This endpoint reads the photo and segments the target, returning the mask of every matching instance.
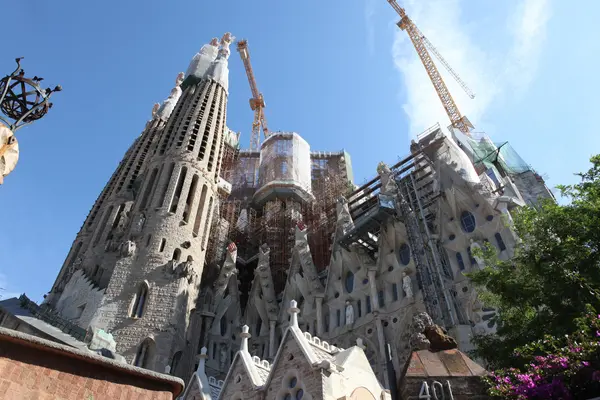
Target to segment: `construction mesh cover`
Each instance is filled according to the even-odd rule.
[[[298,189],[307,193],[311,193],[311,165],[310,148],[309,144],[296,133],[276,133],[271,136],[265,141],[261,147],[259,174],[259,191],[264,192],[270,189],[277,190],[278,187],[285,187],[293,190]]]
[[[498,143],[494,143],[487,135],[483,135],[479,138],[471,138],[464,136],[461,137],[461,142],[468,145],[472,151],[473,164],[480,173],[480,170],[492,169],[497,173],[496,165],[500,165],[507,174],[518,174],[532,170],[531,166],[526,163],[512,147],[508,142]]]

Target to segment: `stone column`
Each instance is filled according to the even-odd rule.
[[[386,387],[389,387],[387,372],[385,354],[386,356],[385,347],[385,339],[382,321],[379,316],[379,308],[378,293],[376,283],[376,278],[377,268],[373,267],[368,269],[368,276],[371,294],[371,305],[375,319],[375,323],[377,331],[377,335],[379,351],[379,367],[384,379],[384,383]]]
[[[382,321],[379,316],[379,312],[375,310],[375,321],[377,330],[377,334],[379,351],[379,368],[381,369],[384,380],[384,385],[389,388],[390,383],[388,377],[387,371],[386,354],[386,348],[385,339]]]
[[[379,309],[378,296],[376,284],[376,275],[377,269],[375,268],[369,268],[368,271],[368,276],[371,294],[371,302],[372,310],[377,310]]]
[[[210,329],[212,325],[212,322],[215,316],[213,313],[208,312],[204,311],[206,312],[202,312],[202,322],[203,326],[202,337],[202,341],[200,347],[207,347],[208,345],[208,337]]]
[[[269,320],[269,329],[270,327],[269,336],[269,357],[270,359],[274,359],[276,352],[277,349],[275,341],[275,336],[276,322],[275,320],[271,320],[270,322]]]
[[[320,296],[316,296],[316,303],[317,325],[317,336],[321,337],[323,334],[323,316],[322,309],[323,297],[321,294]]]

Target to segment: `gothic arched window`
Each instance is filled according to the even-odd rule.
[[[506,250],[506,246],[500,233],[496,233],[495,236],[495,237],[499,250],[502,251]]]
[[[402,265],[408,265],[410,262],[410,250],[409,246],[405,243],[404,243],[399,247],[398,254],[398,259]]]
[[[171,375],[176,375],[176,369],[180,361],[182,356],[182,352],[181,351],[177,351],[173,356],[171,363],[171,367],[170,372]]]
[[[461,271],[465,270],[465,266],[463,258],[461,253],[459,252],[456,253],[456,258],[459,268]]]
[[[346,273],[345,282],[345,287],[348,293],[350,293],[353,291],[354,285],[354,275],[351,270]]]
[[[149,287],[147,282],[142,282],[139,287],[138,291],[136,294],[131,310],[130,316],[136,318],[140,318],[143,316],[148,298],[148,291]]]
[[[140,345],[137,352],[133,362],[134,366],[148,369],[152,367],[152,365],[155,349],[155,344],[153,340],[147,337]]]
[[[221,336],[226,336],[227,332],[227,321],[226,316],[222,316],[220,320],[220,330]]]
[[[178,247],[176,250],[175,248],[172,258],[172,260],[179,261],[181,255],[181,251]]]
[[[470,233],[474,231],[476,226],[476,223],[474,215],[471,212],[467,211],[463,211],[460,218],[461,222],[461,226],[463,230],[467,233]]]
[[[259,316],[256,326],[256,330],[255,330],[257,338],[260,334],[262,326],[262,320]]]

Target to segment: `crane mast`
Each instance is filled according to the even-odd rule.
[[[264,112],[264,108],[266,107],[263,95],[259,92],[251,64],[250,60],[250,56],[248,48],[247,40],[240,40],[237,44],[237,49],[240,54],[250,86],[252,97],[249,101],[251,109],[254,111],[254,119],[252,127],[252,131],[250,145],[250,150],[258,150],[260,145],[260,134],[262,129],[265,139],[269,136],[266,118]]]
[[[428,48],[432,49],[436,56],[448,70],[472,99],[475,95],[470,91],[466,85],[443,58],[434,46],[427,40],[414,23],[407,15],[404,9],[400,7],[396,0],[387,0],[401,18],[397,25],[403,30],[406,31],[422,62],[449,118],[453,127],[457,128],[463,133],[470,136],[470,132],[473,127],[467,118],[462,116],[443,79],[429,53]]]

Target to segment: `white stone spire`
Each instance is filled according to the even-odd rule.
[[[204,347],[201,349],[201,353],[198,357],[199,359],[199,363],[196,372],[201,375],[205,373],[205,363],[207,356],[207,349],[208,348]]]
[[[170,95],[158,109],[153,108],[153,118],[159,118],[165,121],[169,118],[182,93],[180,86],[183,81],[184,77],[184,73],[182,72],[177,75],[175,83],[175,87],[171,91]]]
[[[290,307],[288,311],[290,315],[290,327],[294,327],[299,328],[298,321],[298,314],[300,310],[297,306],[297,302],[295,300],[291,300],[290,303]]]
[[[220,42],[220,46],[216,60],[212,63],[211,67],[208,71],[208,75],[217,82],[222,85],[224,89],[228,92],[228,76],[229,72],[228,67],[228,60],[230,53],[229,47],[235,38],[230,34],[232,33],[226,32],[223,36]]]
[[[211,65],[217,57],[219,44],[217,38],[213,38],[210,43],[203,46],[198,53],[194,56],[189,65],[187,71],[186,69],[185,77],[191,76],[195,76],[197,78],[202,79],[205,75]]]
[[[218,53],[218,58],[223,58],[228,59],[230,55],[230,51],[229,48],[231,43],[235,40],[235,39],[234,35],[233,37],[230,32],[226,32],[223,36],[220,41],[220,46],[221,46]]]
[[[241,340],[240,351],[242,352],[249,353],[248,351],[248,347],[249,337],[250,339],[251,335],[249,332],[249,327],[245,324],[242,328],[242,333],[240,334]]]

